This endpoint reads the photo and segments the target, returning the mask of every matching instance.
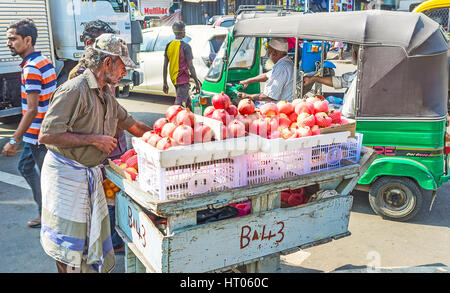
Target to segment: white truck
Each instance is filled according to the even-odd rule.
[[[20,83],[20,57],[12,57],[6,45],[6,30],[11,21],[23,18],[32,18],[38,29],[38,36],[35,49],[51,59],[55,67],[59,85],[66,80],[69,72],[83,55],[84,51],[84,44],[80,37],[84,29],[84,25],[90,21],[99,19],[108,23],[113,29],[117,30],[119,34],[126,42],[132,59],[137,63],[136,55],[139,51],[142,35],[139,23],[134,20],[134,11],[128,0],[13,0],[9,1],[1,0],[0,6],[0,119],[5,122],[9,117],[21,114]],[[130,86],[141,84],[143,78],[142,73],[134,70],[128,70],[128,75],[120,82],[118,94],[123,97],[128,96]]]

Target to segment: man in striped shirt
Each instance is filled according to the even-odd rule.
[[[8,156],[14,156],[22,139],[24,143],[24,148],[19,160],[18,167],[19,171],[30,186],[33,194],[34,199],[38,206],[39,216],[34,220],[28,222],[28,226],[34,228],[39,228],[42,203],[41,194],[40,175],[35,169],[35,165],[41,170],[44,158],[47,150],[45,145],[39,144],[38,137],[43,119],[47,111],[50,98],[56,87],[56,74],[53,66],[50,60],[34,49],[37,37],[37,28],[31,19],[23,19],[11,23],[7,31],[7,44],[13,56],[19,55],[23,60],[20,66],[22,67],[21,78],[21,89],[22,111],[23,116],[16,130],[8,143],[3,148],[3,155]]]

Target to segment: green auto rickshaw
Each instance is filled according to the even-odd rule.
[[[356,188],[369,191],[369,201],[373,210],[385,219],[405,221],[415,216],[424,202],[424,189],[433,191],[432,204],[436,195],[436,190],[449,180],[448,157],[445,146],[446,129],[448,125],[447,117],[448,81],[448,43],[438,24],[423,14],[405,12],[369,10],[365,11],[304,14],[248,18],[237,21],[232,32],[214,61],[199,95],[193,102],[206,105],[212,95],[223,91],[231,95],[237,90],[236,85],[241,80],[258,75],[261,71],[262,39],[273,37],[291,37],[327,41],[337,41],[359,45],[356,80],[355,118],[357,122],[357,132],[363,133],[363,145],[376,149],[379,155],[360,179]],[[247,93],[260,92],[259,84],[253,84],[245,89]],[[301,86],[303,73],[299,72],[295,83]],[[302,97],[302,91],[296,90],[296,98]],[[321,93],[325,96],[335,93]]]

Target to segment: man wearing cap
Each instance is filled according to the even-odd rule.
[[[117,84],[126,74],[126,67],[136,67],[129,56],[125,42],[113,34],[104,34],[97,38],[93,45],[87,48],[83,61],[86,70],[80,75],[62,84],[52,96],[47,114],[43,121],[39,141],[47,146],[48,150],[41,172],[42,198],[41,243],[46,253],[56,260],[58,272],[110,272],[115,264],[107,205],[102,185],[102,177],[99,165],[105,160],[110,152],[116,148],[117,142],[114,136],[117,129],[127,130],[132,134],[139,137],[151,129],[144,124],[136,121],[120,106],[110,88],[110,84]]]
[[[266,82],[263,93],[255,94],[238,93],[238,97],[242,99],[247,98],[259,101],[278,101],[282,100],[291,101],[293,100],[294,65],[292,61],[288,56],[288,43],[285,38],[272,38],[268,44],[268,56],[274,64],[272,71],[241,81],[240,84],[244,85],[244,90],[250,83],[261,82]]]

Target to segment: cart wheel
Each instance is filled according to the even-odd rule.
[[[374,212],[386,219],[396,221],[406,221],[414,217],[420,210],[422,206],[423,198],[422,192],[416,183],[411,179],[403,177],[398,177],[384,176],[379,179],[371,186],[369,194],[369,202]]]

